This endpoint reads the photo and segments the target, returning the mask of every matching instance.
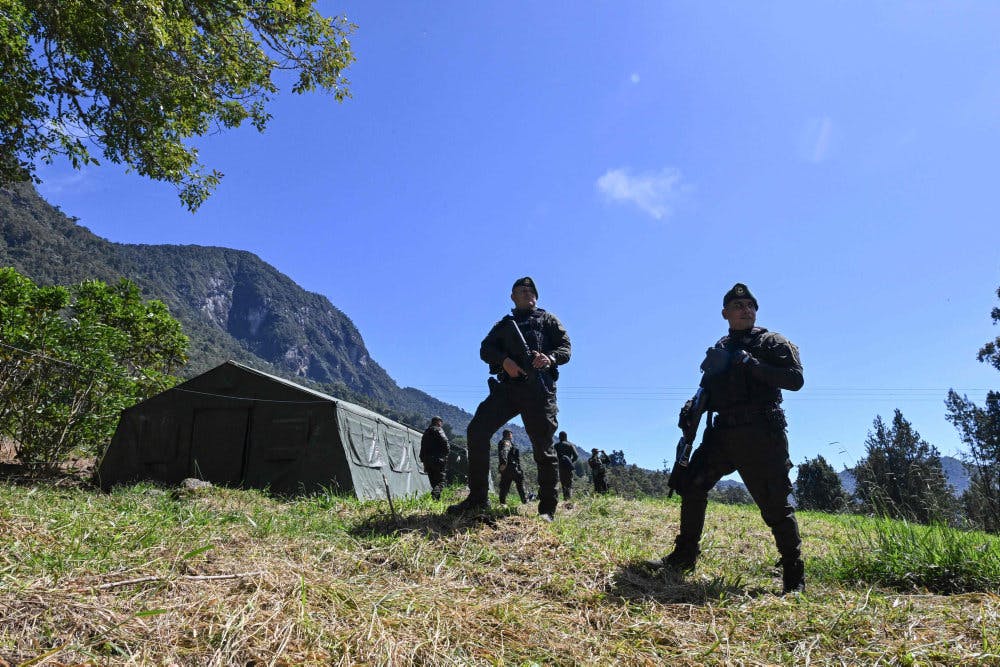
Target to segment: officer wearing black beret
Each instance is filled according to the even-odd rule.
[[[559,439],[554,446],[558,458],[560,482],[562,486],[563,498],[565,502],[571,500],[575,462],[580,458],[575,444],[568,440],[568,434],[564,431],[559,432]]]
[[[783,593],[804,590],[804,567],[801,558],[801,542],[793,508],[787,499],[792,490],[785,415],[781,407],[782,389],[796,391],[803,386],[803,371],[797,347],[780,334],[755,326],[758,301],[745,284],[737,283],[724,295],[722,315],[729,325],[729,332],[718,341],[706,356],[701,384],[707,395],[708,420],[701,445],[694,451],[686,471],[680,478],[678,491],[682,498],[680,528],[673,552],[656,563],[675,570],[693,569],[699,553],[699,543],[704,524],[708,493],[722,477],[735,471],[739,473],[773,535],[780,554],[783,571]],[[689,424],[689,406],[681,411],[681,425]]]
[[[543,520],[552,521],[558,501],[558,463],[552,440],[557,427],[556,381],[558,377],[558,366],[568,362],[571,354],[570,340],[565,329],[556,316],[537,307],[538,290],[531,277],[523,277],[513,283],[511,297],[514,309],[494,325],[481,343],[480,356],[488,365],[493,376],[489,380],[490,393],[478,407],[467,429],[467,441],[469,456],[469,497],[447,509],[450,514],[477,513],[489,508],[488,496],[490,439],[499,427],[520,413],[533,448],[533,456],[538,468],[539,499],[538,512]]]
[[[439,416],[434,416],[422,437],[420,446],[419,457],[428,476],[432,489],[432,496],[434,500],[439,500],[446,480],[450,446],[449,440],[443,429],[443,419]]]

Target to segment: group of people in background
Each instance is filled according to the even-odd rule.
[[[423,435],[419,455],[430,482],[432,498],[439,500],[446,481],[450,444],[443,427],[442,417],[434,416]],[[509,429],[504,429],[497,447],[499,481],[498,496],[501,504],[505,504],[513,484],[523,505],[535,496],[526,491],[520,457],[521,452],[513,441],[513,432]],[[562,431],[554,447],[558,460],[559,479],[564,501],[570,501],[576,472],[576,463],[580,458],[577,446],[568,440],[567,432]],[[593,490],[596,494],[608,494],[607,470],[610,458],[604,451],[594,448],[588,461],[592,472]]]
[[[797,391],[804,383],[798,348],[780,334],[755,326],[758,301],[746,285],[738,282],[724,294],[722,314],[730,331],[707,350],[698,394],[682,408],[678,423],[685,435],[696,433],[701,414],[708,414],[702,442],[678,468],[670,486],[681,495],[680,524],[673,551],[665,557],[650,561],[648,566],[682,572],[693,569],[700,554],[699,544],[704,525],[708,491],[725,475],[738,471],[771,531],[781,557],[784,594],[803,590],[805,581],[800,538],[794,510],[788,499],[791,488],[785,414],[781,406],[783,390]],[[469,464],[467,498],[446,508],[449,515],[476,514],[488,511],[490,437],[516,415],[521,415],[538,471],[538,515],[544,521],[553,522],[561,483],[564,502],[571,498],[577,449],[562,431],[556,444],[552,441],[558,427],[556,394],[559,366],[569,362],[572,347],[566,330],[556,316],[537,307],[538,289],[530,276],[515,280],[510,296],[515,308],[492,326],[480,346],[480,357],[490,367],[489,395],[481,402],[467,428]],[[421,458],[430,477],[435,499],[440,498],[447,458],[447,439],[436,416],[422,439]],[[518,451],[508,429],[500,442],[501,503],[513,482],[523,502],[527,501]],[[607,493],[608,456],[594,448],[589,459],[596,493]]]

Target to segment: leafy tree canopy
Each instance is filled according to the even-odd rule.
[[[843,511],[848,506],[848,497],[836,472],[823,456],[819,455],[815,459],[807,460],[798,467],[797,477],[795,485],[795,495],[799,507],[803,509],[831,512]]]
[[[961,500],[967,517],[972,524],[981,529],[994,533],[1000,533],[1000,392],[989,391],[983,408],[966,398],[951,390],[946,401],[948,412],[947,417],[957,428],[963,440],[970,448],[966,458],[966,467],[970,474],[970,485],[963,495]]]
[[[1000,392],[988,391],[984,407],[978,406],[967,397],[951,390],[946,401],[947,417],[959,431],[962,441],[970,447],[966,460],[966,467],[970,474],[970,486],[963,495],[962,502],[968,519],[976,526],[990,532],[1000,533]],[[994,341],[988,342],[978,353],[979,362],[990,363],[1000,371],[1000,336]],[[994,307],[991,313],[994,324],[1000,321],[1000,308]],[[996,293],[1000,298],[1000,288]]]
[[[998,370],[1000,370],[1000,335],[993,341],[988,342],[979,350],[978,355],[979,361],[993,365]],[[991,316],[994,324],[1000,323],[1000,307],[994,307],[991,312]],[[997,288],[997,295],[1000,299],[1000,288]]]
[[[185,363],[186,337],[161,301],[143,302],[135,284],[125,280],[111,286],[99,281],[87,281],[71,287],[40,287],[10,268],[0,268],[0,434],[13,440],[19,459],[28,464],[53,466],[73,452],[96,457],[114,432],[120,411],[177,383],[171,373]]]
[[[612,450],[612,453],[608,457],[608,465],[611,467],[619,467],[627,465],[627,463],[624,452],[621,450]]]
[[[298,74],[291,91],[298,93],[320,89],[331,92],[339,102],[349,95],[343,72],[354,60],[348,36],[356,28],[342,17],[324,18],[313,7],[313,0],[0,0],[0,184],[37,178],[35,164],[64,156],[76,168],[99,162],[92,150],[114,163],[123,163],[144,176],[174,184],[184,205],[193,211],[206,200],[223,175],[198,162],[198,153],[186,140],[214,131],[238,127],[246,120],[262,132],[270,119],[266,106],[278,89],[274,81],[281,70]]]
[[[926,523],[934,521],[952,521],[956,510],[952,487],[948,484],[937,449],[925,441],[897,408],[890,426],[880,416],[876,417],[866,440],[866,456],[857,465],[854,471],[857,483],[856,495],[869,512]]]

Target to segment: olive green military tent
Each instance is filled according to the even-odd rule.
[[[115,434],[96,472],[102,488],[146,479],[175,484],[190,476],[221,485],[264,488],[283,494],[326,489],[353,493],[362,500],[385,498],[387,485],[393,497],[420,494],[431,489],[418,457],[421,434],[372,411],[231,361],[123,411]]]

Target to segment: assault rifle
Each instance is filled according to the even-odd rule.
[[[544,376],[539,369],[534,368],[533,362],[535,355],[540,353],[530,349],[524,336],[515,320],[512,317],[509,321],[515,332],[521,347],[521,353],[525,361],[521,366],[526,376],[534,375],[545,392],[551,393],[551,389]]]
[[[699,387],[692,399],[687,402],[681,412],[679,425],[683,433],[677,445],[674,465],[668,480],[668,497],[672,496],[674,491],[679,489],[683,477],[686,473],[702,414],[707,410],[708,393],[703,387]],[[725,372],[729,369],[732,363],[732,353],[721,347],[713,347],[708,349],[700,368],[706,378],[710,378]]]
[[[682,410],[679,425],[682,430],[682,435],[677,444],[674,464],[668,479],[668,499],[680,487],[683,477],[686,473],[702,414],[706,411],[708,395],[704,388],[699,388],[691,400],[687,402]]]

